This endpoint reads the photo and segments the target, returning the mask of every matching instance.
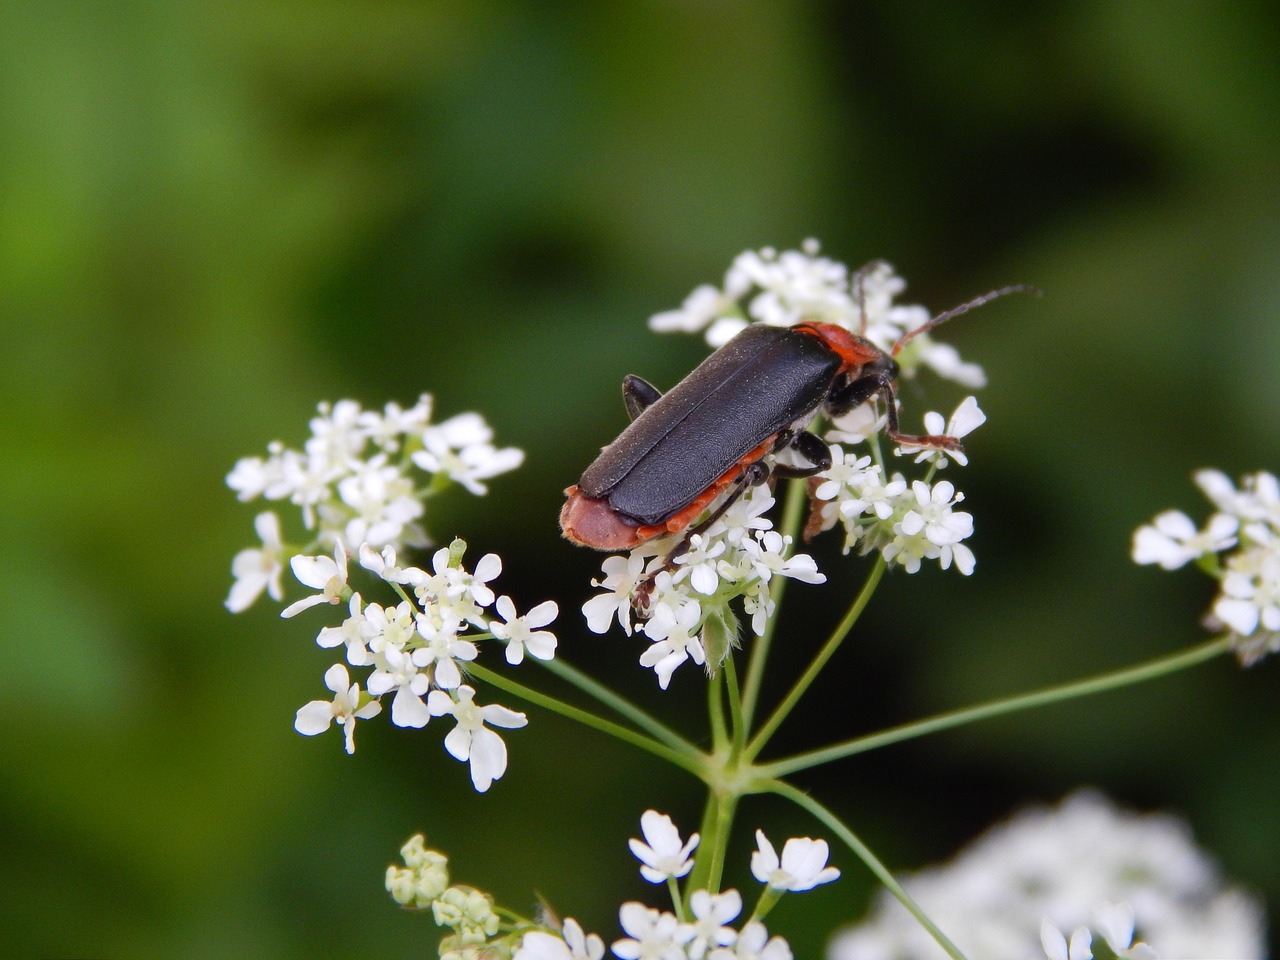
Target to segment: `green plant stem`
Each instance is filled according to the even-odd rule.
[[[527,687],[483,666],[472,663],[468,665],[468,672],[490,684],[534,704],[647,751],[706,781],[707,777],[706,762],[702,754],[690,745],[687,749],[676,749],[652,738]]]
[[[791,690],[747,746],[743,756],[749,762],[756,757],[799,701],[848,634],[870,600],[886,568],[884,558],[878,555],[860,592],[823,647]]]
[[[729,742],[725,724],[724,705],[724,670],[722,669],[708,679],[707,690],[709,717],[712,738],[713,752],[718,756],[722,756],[727,753]]]
[[[796,787],[781,781],[774,781],[769,791],[792,801],[809,812],[843,841],[893,895],[916,919],[953,960],[966,960],[964,954],[937,926],[894,877],[888,869],[854,833],[831,811]]]
[[[700,838],[694,866],[685,885],[685,896],[686,904],[693,891],[703,889],[713,892],[719,892],[728,840],[739,797],[735,794],[724,792],[713,786],[709,791],[699,831]]]
[[[729,699],[729,712],[731,723],[731,736],[730,753],[728,765],[735,768],[745,746],[746,731],[744,725],[742,702],[734,660],[731,655],[725,661],[723,667]]]
[[[649,733],[652,737],[674,749],[686,752],[695,751],[693,745],[646,712],[588,675],[560,659],[554,659],[549,661],[536,661],[545,669],[564,680]]]
[[[753,641],[742,695],[742,715],[744,728],[749,731],[754,721],[769,652],[778,619],[778,611],[789,579],[785,577],[774,577],[770,585],[770,595],[774,608],[774,615],[767,620],[764,634]],[[781,534],[795,538],[799,530],[807,499],[806,483],[797,481],[790,484],[778,529]]]
[[[1075,698],[1109,691],[1153,679],[1206,662],[1230,650],[1230,638],[1222,637],[1146,663],[1093,677],[948,712],[826,747],[761,765],[759,772],[766,776],[776,778],[902,741],[949,729],[970,723]]]

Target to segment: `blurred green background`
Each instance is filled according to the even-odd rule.
[[[887,577],[860,634],[785,733],[804,745],[1137,661],[1196,642],[1211,585],[1190,570],[1168,576],[1128,561],[1130,531],[1165,507],[1208,512],[1189,477],[1197,467],[1280,470],[1280,9],[1252,2],[652,3],[629,4],[12,2],[0,8],[0,302],[4,528],[0,799],[0,951],[4,956],[205,957],[420,956],[433,953],[434,925],[394,908],[382,889],[383,869],[412,831],[452,854],[455,875],[527,910],[536,893],[610,936],[621,899],[652,896],[623,846],[648,805],[695,825],[700,791],[639,754],[531,709],[531,729],[512,733],[509,775],[484,797],[439,746],[440,733],[366,724],[352,759],[334,736],[305,741],[290,728],[295,708],[318,695],[329,656],[311,643],[319,618],[283,623],[264,604],[237,618],[223,610],[232,554],[252,541],[251,515],[222,484],[230,465],[278,438],[297,446],[317,400],[351,396],[371,406],[433,392],[443,415],[478,408],[529,460],[486,499],[443,501],[428,525],[506,558],[502,587],[522,604],[557,597],[563,654],[649,704],[701,723],[700,682],[690,669],[659,699],[632,640],[588,635],[575,617],[599,559],[558,539],[560,492],[623,423],[617,383],[629,371],[669,386],[704,354],[700,340],[653,337],[643,321],[721,274],[741,249],[821,238],[826,252],[853,265],[884,256],[912,283],[906,299],[938,310],[1005,282],[1034,282],[1046,296],[1003,301],[948,328],[945,337],[991,376],[963,485],[976,520],[977,573]],[[802,779],[899,869],[938,860],[1017,804],[1093,783],[1129,805],[1180,811],[1231,876],[1262,893],[1280,916],[1280,666],[1272,659],[1245,673],[1224,660],[1146,687],[891,748]],[[850,854],[836,851],[847,880],[784,903],[770,920],[812,958],[834,920],[858,917],[872,886]],[[744,803],[728,881],[746,883],[750,829],[815,834],[818,825],[770,801]],[[803,594],[820,631],[837,615],[824,607],[865,565],[818,549],[834,592]],[[925,377],[904,391],[908,419],[955,404],[958,389]],[[787,631],[771,689],[781,688],[818,641],[807,627]]]

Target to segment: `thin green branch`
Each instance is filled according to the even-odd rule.
[[[743,686],[742,704],[744,728],[749,731],[753,723],[763,682],[764,672],[788,578],[784,577],[774,577],[770,585],[770,595],[774,608],[774,614],[767,621],[764,634],[753,641],[746,677]],[[779,532],[794,539],[798,534],[807,499],[806,483],[793,481],[789,486],[779,527]]]
[[[848,634],[870,600],[886,568],[884,558],[878,555],[860,592],[821,650],[791,690],[747,746],[744,756],[747,761],[753,760],[759,753],[799,701]]]
[[[856,835],[831,811],[799,789],[782,781],[774,781],[770,788],[771,792],[788,799],[809,812],[843,841],[893,895],[916,919],[953,960],[967,960],[959,948],[945,935],[894,877],[888,869]]]
[[[666,760],[705,781],[707,777],[705,757],[694,748],[676,749],[652,738],[525,686],[483,666],[472,663],[467,666],[469,673],[500,689],[518,696],[527,701],[591,728],[607,734]]]
[[[760,774],[776,778],[902,741],[953,728],[966,724],[1071,699],[1109,691],[1156,678],[1203,663],[1230,650],[1230,639],[1223,636],[1169,656],[1083,680],[1076,681],[941,714],[842,742],[834,745],[761,765]]]
[[[576,687],[602,704],[630,721],[673,749],[688,752],[697,752],[693,745],[645,711],[586,674],[559,658],[548,661],[536,661],[550,672]]]

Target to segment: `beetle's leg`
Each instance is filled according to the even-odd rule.
[[[661,392],[651,384],[639,376],[629,374],[623,378],[622,389],[624,403],[629,417],[632,421],[642,412],[660,398]]]
[[[900,432],[894,376],[888,369],[859,378],[840,390],[835,391],[828,403],[836,417],[878,393],[885,400],[887,420],[886,435],[899,444],[932,447],[949,450],[962,450],[962,445],[958,439],[945,435],[910,435]],[[856,402],[845,406],[852,397]]]
[[[806,478],[826,470],[831,466],[832,460],[829,448],[825,442],[815,435],[807,431],[797,431],[786,445],[795,450],[803,457],[810,462],[811,466],[797,466],[775,463],[772,470],[774,476],[786,478]]]
[[[678,542],[664,557],[662,566],[638,585],[632,603],[633,609],[643,616],[647,616],[655,582],[659,573],[672,571],[676,565],[675,561],[687,551],[694,536],[703,533],[716,521],[751,487],[767,482],[777,466],[770,468],[762,459],[749,464],[734,482],[721,502],[703,521],[688,529]]]

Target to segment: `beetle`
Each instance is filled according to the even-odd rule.
[[[836,324],[808,321],[789,327],[750,325],[717,350],[666,394],[638,376],[628,375],[623,382],[624,403],[631,422],[568,489],[559,522],[567,540],[604,551],[628,550],[664,535],[689,531],[667,560],[682,553],[692,535],[710,524],[750,486],[778,477],[810,477],[830,467],[832,455],[823,440],[804,429],[821,412],[835,418],[878,395],[886,402],[886,435],[898,443],[958,450],[960,441],[946,435],[910,435],[900,432],[896,400],[897,354],[911,338],[994,298],[1030,288],[1014,286],[997,289],[933,318],[900,338],[889,352]],[[775,456],[785,450],[795,451],[807,464],[782,464]],[[719,500],[719,504],[697,528],[690,525]]]

